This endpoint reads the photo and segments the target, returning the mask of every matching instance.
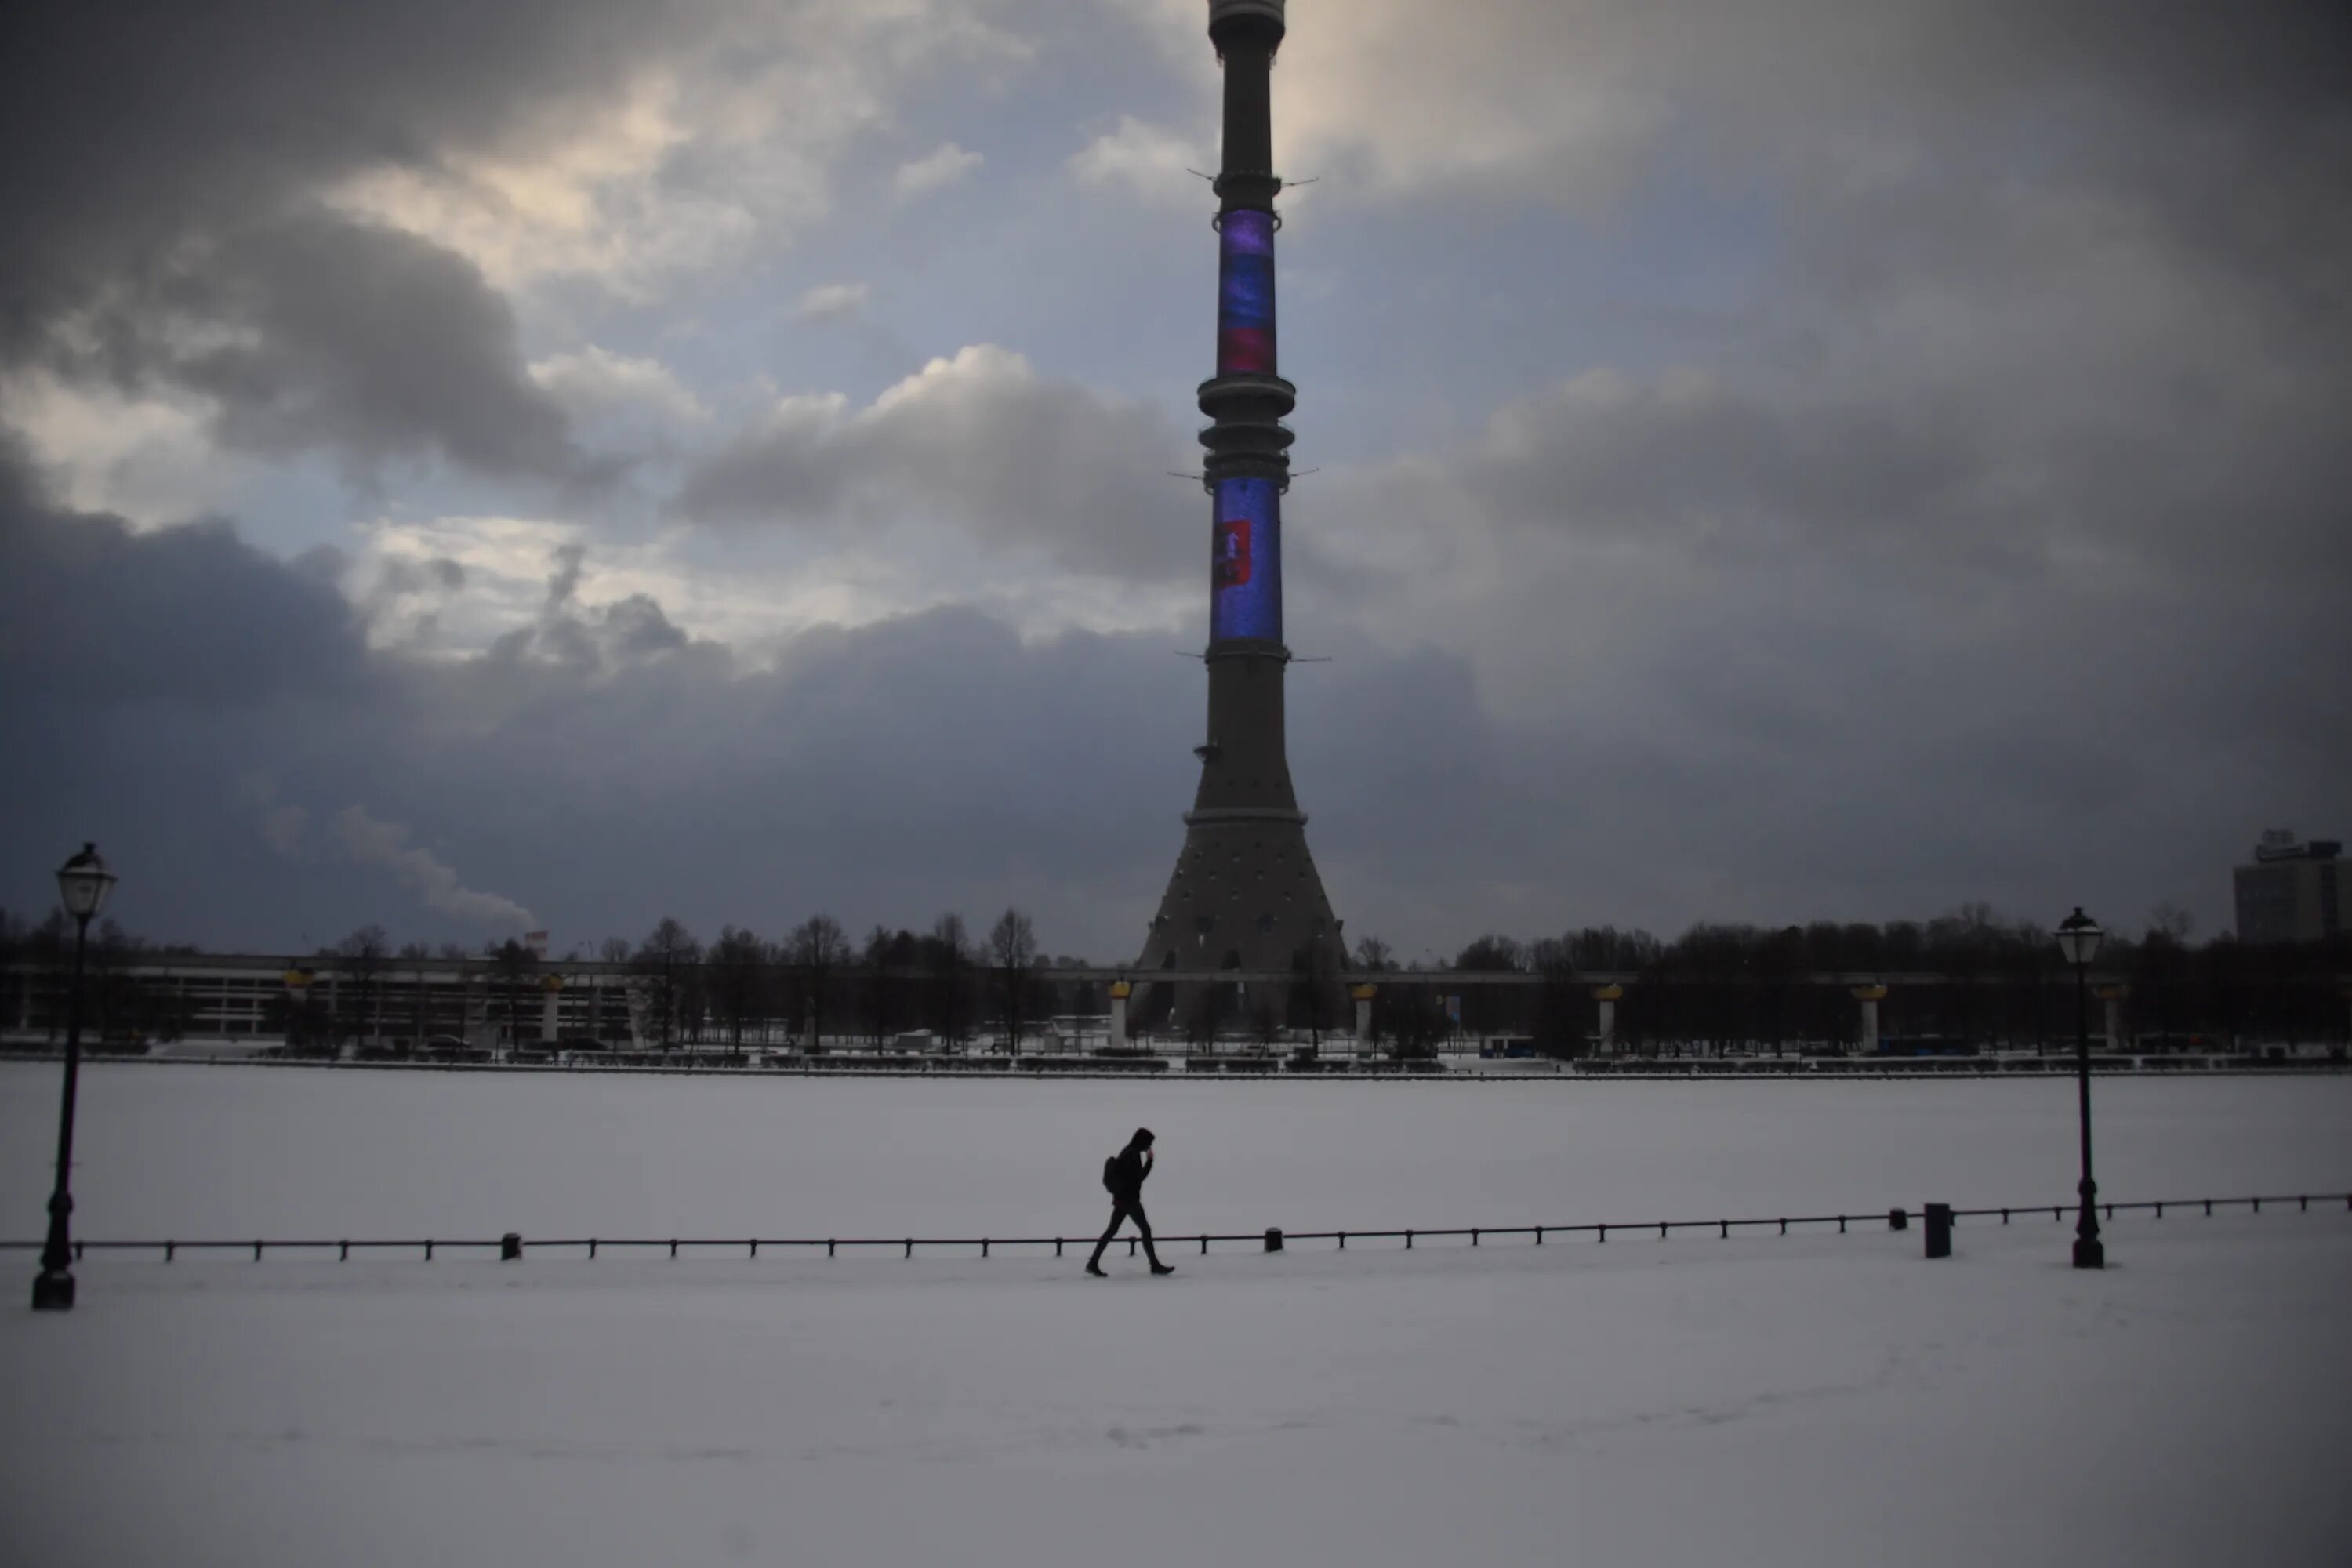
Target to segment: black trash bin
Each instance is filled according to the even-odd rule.
[[[1931,1203],[1925,1205],[1925,1257],[1930,1259],[1948,1258],[1951,1252],[1952,1207],[1947,1203]]]

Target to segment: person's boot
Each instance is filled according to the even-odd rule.
[[[1155,1258],[1150,1260],[1150,1272],[1156,1276],[1162,1276],[1171,1274],[1175,1271],[1171,1266],[1162,1263]]]
[[[1085,1272],[1094,1277],[1100,1278],[1108,1277],[1099,1266],[1099,1251],[1090,1258],[1086,1266]]]

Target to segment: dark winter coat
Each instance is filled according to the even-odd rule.
[[[1140,1189],[1151,1168],[1148,1154],[1150,1143],[1138,1140],[1133,1140],[1113,1159],[1107,1173],[1107,1181],[1114,1200],[1122,1205],[1139,1204]]]

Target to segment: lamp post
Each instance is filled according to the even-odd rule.
[[[69,1183],[79,1067],[79,1047],[87,931],[89,921],[100,912],[116,879],[95,851],[94,844],[88,843],[56,873],[64,907],[78,922],[54,1189],[48,1203],[49,1225],[32,1297],[35,1310],[67,1310],[74,1305],[75,1297],[69,1224],[72,1204]]]
[[[2105,1257],[2096,1217],[2090,1103],[2087,1016],[2087,970],[2103,942],[2104,931],[2077,906],[2054,933],[2065,960],[2074,967],[2077,983],[2077,1068],[2081,1157],[2080,1207],[2072,1258],[2077,1268],[2104,1268]]]

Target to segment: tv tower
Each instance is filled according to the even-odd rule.
[[[1269,79],[1273,58],[1286,34],[1284,0],[1209,0],[1209,36],[1224,66],[1222,170],[1214,182],[1220,255],[1216,374],[1198,387],[1198,407],[1213,423],[1202,432],[1205,487],[1213,500],[1210,562],[1211,637],[1204,657],[1209,681],[1207,736],[1196,751],[1202,768],[1184,843],[1140,959],[1143,969],[1291,971],[1307,966],[1332,989],[1345,956],[1339,929],[1309,853],[1286,756],[1284,680],[1291,655],[1282,637],[1281,498],[1288,487],[1291,433],[1280,421],[1295,408],[1296,388],[1277,374],[1274,202],[1283,184],[1271,170]],[[1252,1004],[1281,1006],[1281,998],[1252,994]]]

